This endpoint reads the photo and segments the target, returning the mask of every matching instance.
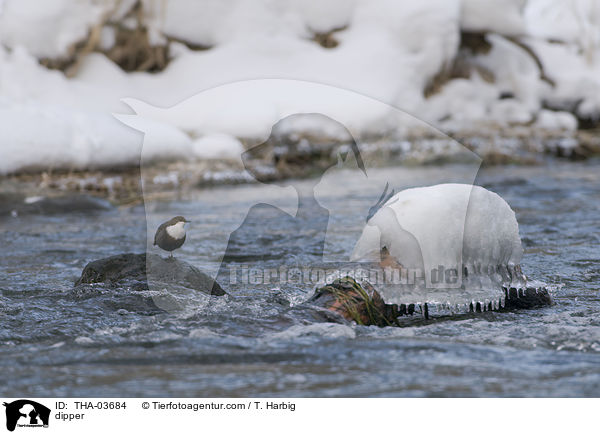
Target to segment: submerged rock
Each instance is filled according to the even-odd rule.
[[[113,209],[111,203],[107,200],[84,194],[69,194],[62,196],[51,197],[49,196],[33,196],[27,197],[23,195],[15,193],[2,193],[0,196],[0,216],[7,215],[41,214],[45,215],[54,214],[77,213],[90,213],[106,211]]]
[[[221,296],[227,293],[210,277],[192,265],[176,258],[164,258],[155,254],[139,254],[129,253],[116,255],[91,262],[87,264],[75,285],[98,283],[106,283],[110,285],[126,285],[136,290],[149,290],[148,282],[150,279],[151,285],[162,284],[169,286],[181,286],[215,296]]]

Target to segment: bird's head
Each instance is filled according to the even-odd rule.
[[[192,221],[187,220],[185,217],[181,216],[175,216],[177,217],[173,217],[168,223],[168,226],[173,226],[177,225],[183,227],[186,223],[190,223]]]

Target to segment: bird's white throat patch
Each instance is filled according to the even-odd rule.
[[[166,226],[166,230],[169,236],[175,239],[179,239],[183,238],[186,234],[186,232],[184,226],[185,222],[179,222],[171,226]]]

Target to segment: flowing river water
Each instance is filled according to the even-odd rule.
[[[148,298],[127,288],[73,287],[87,262],[123,252],[143,252],[146,247],[146,210],[142,205],[89,214],[25,215],[0,219],[0,366],[2,373],[0,396],[268,396],[323,397],[346,396],[600,396],[600,161],[560,162],[553,160],[542,166],[501,166],[481,169],[475,182],[501,195],[515,210],[524,247],[523,271],[531,278],[552,284],[556,305],[537,309],[456,315],[450,318],[418,322],[409,327],[370,327],[312,321],[299,310],[288,307],[306,299],[314,288],[308,286],[222,285],[232,295],[211,301],[209,305],[168,312],[153,309]],[[172,200],[145,203],[154,218],[181,214],[194,217],[186,243],[175,255],[213,274],[219,266],[214,253],[222,232],[232,229],[252,204],[269,197],[263,185],[243,185],[196,190]],[[314,244],[309,232],[298,234],[292,255],[273,254],[287,233],[298,229],[281,224],[252,246],[264,255],[251,259],[257,267],[277,267],[285,261],[314,261]],[[348,218],[356,226],[364,223],[364,210],[351,205],[361,195],[375,202],[380,193],[348,178],[336,188],[328,188],[328,203],[343,210],[330,219]],[[461,167],[429,166],[398,169],[373,169],[372,177],[393,178],[400,169],[414,186],[446,181],[446,173]],[[332,257],[351,251],[356,240],[354,231],[332,233]],[[312,188],[314,181],[295,181],[298,187]],[[273,197],[271,202],[277,205],[281,198]]]

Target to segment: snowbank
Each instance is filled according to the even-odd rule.
[[[144,0],[142,10],[150,44],[169,46],[170,63],[162,72],[125,72],[99,52],[85,55],[72,78],[39,65],[39,58],[68,58],[74,45],[83,41],[91,30],[108,23],[101,31],[100,46],[106,49],[115,43],[114,22],[128,28],[136,25],[126,14],[135,2],[83,0],[74,4],[65,0],[4,0],[0,15],[0,110],[5,114],[0,120],[0,174],[32,167],[82,168],[90,166],[138,163],[142,135],[112,117],[110,113],[128,113],[122,99],[145,101],[155,109],[142,110],[149,119],[135,121],[156,132],[147,154],[153,158],[213,158],[238,152],[234,140],[260,137],[273,118],[295,105],[267,107],[263,102],[277,99],[266,94],[230,95],[229,104],[214,101],[213,110],[200,110],[185,103],[197,94],[210,95],[210,89],[229,83],[266,78],[308,81],[331,86],[381,101],[444,129],[455,130],[491,119],[500,125],[529,124],[573,129],[573,119],[563,113],[554,118],[542,109],[547,102],[577,101],[576,115],[592,118],[600,112],[600,76],[597,58],[598,22],[593,3],[579,0],[573,14],[566,14],[560,27],[556,25],[555,9],[538,0],[522,1],[428,0],[419,2],[318,0],[256,1],[230,0],[226,1]],[[424,89],[452,64],[458,51],[461,31],[497,32],[486,39],[492,46],[488,53],[473,54],[469,62],[493,73],[493,82],[474,71],[469,77],[452,79],[426,99]],[[352,113],[353,126],[362,133],[383,135],[406,130],[415,123],[409,115],[396,120],[383,111],[372,112],[366,107]],[[539,66],[525,50],[506,38],[522,35],[540,57],[547,75],[557,83],[553,88],[540,78]],[[314,95],[302,105],[318,112],[324,99]],[[221,140],[201,137],[208,134],[226,134],[233,137]],[[549,44],[548,38],[565,40],[565,45]],[[335,43],[322,47],[323,34]]]
[[[55,0],[39,2],[38,0],[3,0],[0,7],[0,42],[4,45],[10,47],[22,46],[31,54],[40,58],[48,58],[66,56],[71,45],[83,40],[87,35],[91,26],[98,22],[102,15],[110,10],[110,3],[103,3],[92,0],[79,0],[75,2],[68,0]]]

